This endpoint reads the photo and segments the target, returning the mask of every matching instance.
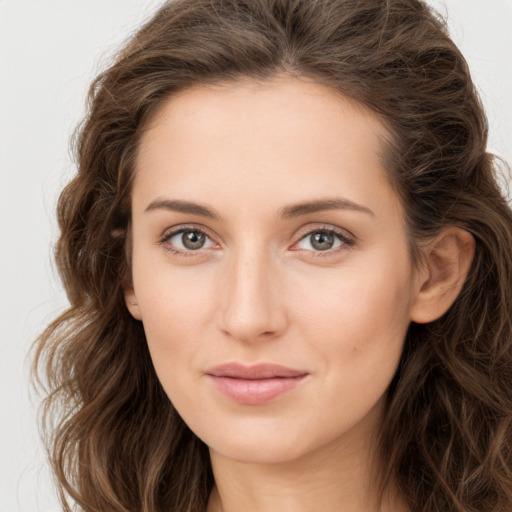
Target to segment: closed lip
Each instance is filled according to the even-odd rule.
[[[205,372],[208,375],[215,377],[223,377],[236,379],[253,380],[258,380],[280,378],[292,378],[305,376],[309,373],[302,370],[290,368],[272,363],[262,363],[254,365],[246,365],[235,362],[231,362],[213,367]]]
[[[207,371],[206,375],[218,392],[233,401],[240,404],[254,406],[266,404],[296,388],[307,376],[308,372],[271,363],[263,363],[249,366],[236,362],[231,362],[214,367]]]

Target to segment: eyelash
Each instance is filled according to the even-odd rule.
[[[329,226],[323,226],[308,231],[300,237],[294,245],[305,239],[309,236],[319,233],[336,237],[341,241],[341,245],[334,249],[320,250],[313,250],[301,249],[310,253],[315,257],[322,257],[331,256],[337,253],[341,250],[347,250],[354,246],[356,242],[355,237],[349,236],[344,232]],[[177,249],[167,242],[175,236],[187,232],[194,232],[203,235],[211,240],[207,232],[200,228],[193,226],[182,226],[166,234],[157,242],[167,250],[173,254],[187,257],[196,255],[202,251],[202,248],[197,250],[189,250]]]
[[[349,235],[344,231],[328,226],[323,226],[317,228],[311,229],[301,236],[298,241],[294,243],[294,245],[306,239],[314,234],[321,234],[333,236],[341,242],[340,246],[322,251],[323,250],[314,250],[302,249],[309,253],[314,257],[328,257],[338,253],[338,252],[349,249],[355,245],[356,241],[355,237]]]
[[[194,232],[203,235],[211,240],[211,238],[206,231],[195,226],[182,226],[168,233],[164,234],[158,243],[164,247],[168,251],[175,255],[188,257],[197,255],[197,254],[201,253],[202,249],[195,250],[189,250],[177,249],[168,243],[170,239],[179,234],[189,232]]]

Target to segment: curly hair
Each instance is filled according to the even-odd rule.
[[[512,510],[512,212],[497,183],[496,159],[486,151],[487,121],[464,58],[449,37],[444,21],[419,0],[177,0],[166,3],[128,42],[108,69],[96,78],[90,89],[88,114],[74,140],[78,172],[59,197],[58,212],[61,233],[56,248],[57,264],[71,307],[45,329],[35,345],[34,375],[47,394],[43,403],[43,431],[64,509],[71,510],[70,499],[85,511],[204,512],[213,481],[207,447],[187,427],[166,396],[153,369],[142,325],[127,312],[122,287],[130,278],[130,194],[138,143],[149,120],[171,95],[192,85],[233,82],[242,79],[266,80],[282,72],[312,78],[375,112],[390,134],[385,167],[402,202],[413,262],[419,260],[421,243],[438,234],[444,226],[457,226],[470,232],[476,241],[476,254],[462,291],[448,312],[433,323],[409,326],[399,367],[389,389],[380,441],[383,468],[382,483],[397,481],[402,496],[413,512],[501,512]]]

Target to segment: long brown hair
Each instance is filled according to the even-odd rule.
[[[70,510],[69,498],[85,511],[204,512],[213,481],[207,448],[184,424],[161,388],[151,362],[141,324],[132,318],[125,307],[122,286],[130,274],[130,188],[138,142],[148,120],[173,93],[193,85],[249,79],[266,80],[282,72],[311,78],[363,104],[378,115],[391,134],[386,159],[389,174],[404,207],[413,260],[419,259],[421,243],[447,226],[457,226],[471,232],[476,241],[476,255],[463,290],[450,310],[434,323],[410,326],[400,366],[389,390],[380,444],[383,463],[382,482],[396,481],[405,500],[413,512],[494,512],[512,510],[512,214],[497,185],[495,160],[486,151],[488,125],[464,59],[448,35],[443,21],[420,0],[178,0],[166,3],[129,41],[110,68],[96,79],[90,89],[88,114],[75,139],[78,172],[59,197],[58,214],[61,232],[56,249],[57,263],[71,306],[45,330],[35,345],[35,374],[45,386],[44,429],[49,455],[65,510]]]

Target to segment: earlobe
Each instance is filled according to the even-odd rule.
[[[132,316],[137,320],[142,320],[137,300],[133,286],[129,285],[124,287],[124,295],[125,301],[127,308]]]
[[[473,258],[475,250],[475,242],[473,236],[468,232],[458,227],[450,227],[444,229],[437,238],[425,248],[425,264],[419,275],[416,294],[411,310],[411,321],[418,323],[429,323],[441,317],[455,301],[461,290],[468,274]]]

